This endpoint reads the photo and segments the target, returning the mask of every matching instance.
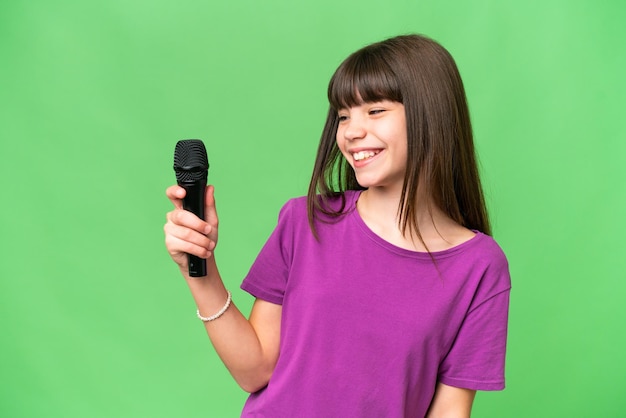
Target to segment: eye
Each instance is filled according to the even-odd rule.
[[[347,120],[348,118],[348,116],[347,115],[339,114],[338,116],[338,120],[339,122],[343,122]]]
[[[383,109],[375,108],[377,109],[372,109],[367,112],[371,115],[377,115],[382,113],[386,111],[387,110]]]

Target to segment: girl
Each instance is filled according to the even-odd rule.
[[[510,281],[506,257],[492,238],[479,179],[468,109],[461,79],[453,59],[443,47],[426,37],[408,34],[372,44],[350,55],[333,74],[328,91],[330,108],[318,150],[308,196],[289,200],[280,211],[278,223],[240,287],[256,298],[248,319],[234,306],[218,272],[214,254],[218,236],[218,223],[213,186],[207,188],[205,221],[182,209],[183,188],[172,186],[166,192],[176,209],[168,213],[165,229],[167,248],[188,283],[211,341],[227,368],[243,389],[251,393],[241,416],[254,417],[469,417],[476,390],[500,390],[504,388],[504,365]],[[207,277],[188,277],[186,252],[207,259]]]

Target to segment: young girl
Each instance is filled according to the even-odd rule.
[[[219,274],[214,254],[218,236],[218,225],[213,186],[207,187],[206,221],[182,209],[183,188],[171,186],[166,193],[175,206],[165,226],[166,246],[187,282],[215,349],[239,385],[251,394],[241,414],[246,417],[469,417],[476,390],[500,390],[504,388],[504,365],[510,283],[507,260],[496,242],[492,240],[478,173],[464,89],[454,61],[444,48],[426,37],[413,35],[396,37],[367,46],[348,57],[335,72],[328,89],[330,108],[319,146],[308,196],[289,200],[280,211],[278,223],[240,287],[256,297],[249,320],[234,306]],[[207,277],[188,277],[186,252],[207,259]]]

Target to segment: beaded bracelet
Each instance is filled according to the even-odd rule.
[[[217,319],[223,315],[229,307],[231,303],[232,297],[231,292],[227,290],[227,300],[224,306],[215,314],[211,316],[207,317],[202,317],[198,308],[197,313],[197,317],[204,322],[208,322],[213,321]]]

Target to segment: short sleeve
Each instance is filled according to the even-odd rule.
[[[477,292],[475,299],[475,305],[471,306],[459,330],[451,348],[440,366],[438,380],[446,385],[475,390],[502,390],[505,386],[505,379],[504,375],[510,293],[510,280],[508,265],[505,259],[498,266],[487,271],[482,287]]]
[[[289,201],[282,208],[279,214],[277,225],[258,255],[242,283],[241,288],[255,297],[277,304],[282,305],[292,260],[293,248],[293,226],[292,211],[293,201]]]

